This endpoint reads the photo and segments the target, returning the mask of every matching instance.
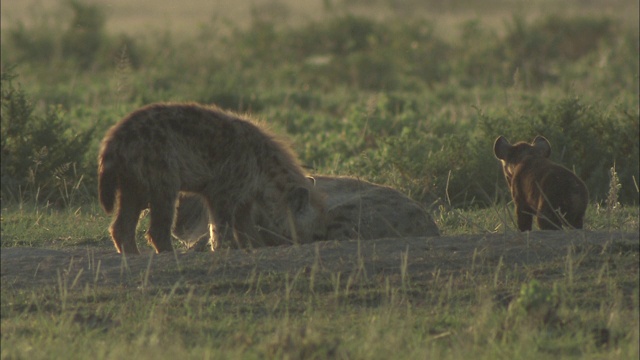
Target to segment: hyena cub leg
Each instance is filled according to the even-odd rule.
[[[175,209],[175,204],[178,192],[167,192],[169,193],[157,192],[151,199],[149,204],[150,210],[150,220],[149,229],[146,236],[148,241],[153,245],[157,253],[165,251],[173,251],[171,239],[171,229],[173,221]]]
[[[118,253],[135,254],[139,254],[135,238],[137,224],[141,213],[146,207],[146,201],[140,194],[130,188],[122,188],[119,194],[119,204],[116,217],[109,230],[112,238],[117,249]]]
[[[531,231],[533,219],[533,215],[530,209],[524,208],[520,206],[516,206],[516,212],[518,228],[521,231]]]
[[[537,224],[541,230],[562,230],[563,219],[564,215],[560,213],[560,209],[554,210],[546,201],[541,207],[537,214]]]

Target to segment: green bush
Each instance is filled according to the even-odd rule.
[[[56,36],[57,31],[52,31],[53,28],[45,24],[38,24],[37,28],[27,29],[24,24],[20,23],[17,26],[8,30],[8,41],[11,45],[12,55],[12,60],[19,62],[27,61],[31,63],[48,63],[57,56],[56,51],[58,47]]]
[[[70,130],[100,126],[83,155],[90,169],[81,175],[89,188],[95,187],[94,160],[102,131],[133,109],[154,101],[196,101],[254,115],[291,139],[303,162],[316,172],[352,175],[394,186],[428,204],[438,201],[458,207],[482,206],[509,198],[499,164],[492,154],[493,140],[501,134],[513,142],[544,135],[552,142],[552,159],[576,171],[587,183],[593,201],[604,201],[609,190],[610,170],[615,164],[620,183],[619,202],[637,205],[638,155],[638,73],[637,32],[618,24],[615,18],[542,16],[529,20],[514,16],[501,31],[478,19],[464,21],[452,27],[460,36],[443,37],[438,22],[394,17],[381,21],[337,12],[296,27],[285,25],[277,15],[255,11],[248,28],[218,19],[203,25],[194,37],[180,37],[165,31],[136,37],[112,36],[104,31],[105,18],[100,9],[76,0],[64,3],[69,15],[58,24],[48,21],[30,22],[36,26],[8,25],[7,40],[2,43],[2,64],[18,64],[36,103],[56,105],[46,112],[58,134],[70,135]],[[36,152],[44,146],[13,140],[13,163],[35,170]],[[23,189],[27,171],[16,171],[12,187]],[[65,122],[56,109],[65,109]]]
[[[563,72],[565,65],[597,50],[601,42],[610,38],[612,26],[612,22],[608,19],[576,18],[568,19],[555,16],[550,16],[529,24],[521,17],[514,17],[512,22],[507,29],[507,34],[499,50],[504,53],[508,65],[506,74],[513,74],[517,70],[527,86],[538,86],[546,82],[555,82]]]
[[[418,115],[409,110],[405,113],[391,114],[384,111],[385,98],[381,97],[372,110],[361,109],[348,118],[342,128],[345,135],[323,137],[323,148],[330,147],[324,152],[328,157],[314,160],[319,163],[337,163],[332,154],[341,154],[339,172],[345,172],[394,186],[426,203],[433,203],[435,198],[457,207],[482,206],[490,205],[498,199],[510,199],[499,164],[493,153],[493,142],[497,136],[504,135],[513,143],[520,141],[530,142],[537,134],[548,138],[552,145],[551,159],[575,171],[586,183],[593,201],[604,201],[609,194],[610,169],[615,165],[621,185],[619,197],[624,204],[637,204],[637,192],[639,148],[637,139],[639,116],[620,112],[605,113],[600,107],[584,105],[578,98],[567,98],[547,103],[532,100],[516,111],[521,114],[488,114],[480,113],[461,124],[453,124],[448,117],[434,118],[422,124]]]
[[[70,0],[69,4],[73,12],[73,18],[67,29],[62,37],[62,53],[64,57],[75,58],[79,66],[84,69],[88,68],[94,63],[95,59],[105,40],[104,30],[105,16],[101,9],[96,6],[86,5],[77,0]]]
[[[542,104],[538,101],[534,101],[525,108],[522,115],[506,117],[488,115],[481,117],[480,127],[485,137],[504,135],[512,142],[521,141],[530,141],[537,135],[543,135],[552,143],[552,159],[575,171],[586,183],[592,199],[599,201],[606,199],[609,188],[609,171],[615,164],[622,187],[620,196],[625,204],[638,204],[638,191],[635,184],[638,180],[639,167],[638,163],[639,155],[638,137],[640,120],[637,113],[633,115],[620,111],[606,112],[596,105],[586,105],[577,98],[566,98],[547,104]]]
[[[13,200],[31,200],[55,203],[61,205],[69,205],[81,184],[83,173],[87,170],[83,160],[93,136],[93,131],[76,132],[64,119],[59,109],[52,107],[48,109],[43,117],[36,115],[34,106],[21,88],[14,86],[13,81],[16,77],[13,73],[3,71],[1,77],[2,88],[1,93],[2,101],[1,112],[1,157],[2,199]]]
[[[6,58],[11,63],[30,63],[61,66],[60,63],[69,62],[84,72],[96,67],[111,68],[117,65],[123,51],[125,51],[129,62],[133,67],[137,67],[142,60],[136,41],[131,36],[123,35],[112,37],[108,36],[105,31],[106,17],[102,8],[97,5],[86,4],[79,0],[64,1],[65,8],[59,13],[62,20],[58,19],[54,20],[47,16],[43,16],[32,25],[28,27],[21,23],[8,29],[8,43],[12,51]],[[68,20],[67,12],[71,12]],[[64,21],[69,21],[65,26]]]

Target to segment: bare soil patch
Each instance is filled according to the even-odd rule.
[[[372,276],[385,276],[398,281],[403,273],[418,281],[430,279],[435,272],[448,273],[494,269],[501,263],[508,267],[544,267],[546,263],[557,262],[563,258],[586,259],[590,256],[621,253],[637,258],[640,248],[639,233],[572,231],[536,231],[529,233],[447,236],[440,237],[384,239],[365,241],[335,241],[296,246],[285,246],[244,250],[221,250],[214,253],[182,252],[155,254],[149,248],[147,253],[137,256],[118,255],[112,247],[88,247],[57,250],[41,248],[2,248],[1,253],[1,277],[3,291],[9,287],[16,290],[63,284],[68,287],[81,289],[87,284],[129,286],[170,286],[178,282],[194,285],[223,281],[244,280],[255,274],[317,274],[342,273],[348,275],[357,272]]]

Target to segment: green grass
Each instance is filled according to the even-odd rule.
[[[611,15],[588,13],[572,16],[559,13],[524,16],[516,9],[502,17],[500,32],[481,18],[391,16],[382,20],[354,15],[347,11],[327,12],[322,19],[292,25],[255,13],[244,27],[231,21],[205,21],[195,36],[151,31],[143,36],[108,32],[105,11],[94,5],[73,2],[61,6],[67,15],[58,22],[38,20],[28,25],[12,22],[2,33],[3,108],[3,199],[29,199],[39,192],[41,201],[60,202],[60,178],[75,186],[80,178],[90,200],[96,195],[95,161],[100,140],[107,128],[132,110],[153,101],[196,101],[251,114],[291,139],[302,161],[316,172],[355,175],[397,188],[426,204],[440,198],[460,208],[491,205],[506,194],[503,186],[495,186],[501,170],[491,151],[493,139],[502,134],[513,142],[543,135],[551,141],[553,159],[576,171],[589,187],[592,202],[602,202],[608,194],[610,168],[615,166],[620,182],[619,202],[638,205],[638,87],[638,26]],[[31,124],[19,137],[9,131],[24,121]]]
[[[139,12],[117,0],[107,9],[76,1],[30,7],[24,2],[2,2],[2,250],[24,247],[55,250],[89,257],[93,262],[81,270],[69,264],[46,268],[58,255],[11,260],[30,286],[11,280],[4,259],[1,301],[2,359],[27,358],[363,358],[639,358],[638,244],[621,240],[622,234],[638,234],[638,4],[630,1],[568,1],[561,6],[544,0],[520,4],[494,0],[475,8],[467,1],[354,1],[294,2],[286,0],[217,10],[231,18],[213,17],[207,5],[195,2],[167,22],[160,2]],[[318,252],[311,265],[258,271],[259,259],[272,259],[274,266],[292,263],[291,257],[269,257],[276,249],[233,255],[237,261],[221,267],[222,257],[189,256],[178,268],[153,269],[147,257],[130,260],[133,268],[115,283],[104,280],[101,271],[114,252],[107,230],[110,220],[96,204],[96,160],[99,142],[106,129],[133,109],[153,101],[197,101],[249,113],[291,140],[301,159],[314,173],[350,175],[393,186],[429,207],[444,237],[432,243],[434,255],[423,263],[401,244],[388,253],[401,255],[389,267],[371,271],[372,259],[360,254],[343,260],[354,268],[324,269]],[[561,232],[562,241],[581,243],[544,254],[538,262],[508,257],[510,248],[483,246],[484,239],[501,234],[518,245],[530,238],[515,231],[513,210],[499,164],[492,154],[492,141],[500,134],[512,141],[529,140],[540,134],[551,140],[553,159],[574,170],[589,186],[591,204],[586,215],[586,232]],[[436,247],[459,236],[479,242],[470,255],[456,258],[461,249]],[[593,234],[607,238],[595,244],[580,241]],[[139,228],[140,248],[148,249],[143,240],[145,220]],[[49,269],[48,281],[39,280],[44,268]]]
[[[317,256],[311,267],[290,266],[288,271],[247,271],[230,264],[228,271],[212,270],[215,263],[207,257],[182,262],[180,269],[131,270],[130,281],[103,282],[99,262],[107,259],[96,253],[114,252],[106,231],[109,220],[95,205],[63,210],[24,204],[2,210],[2,250],[17,246],[63,250],[80,249],[92,259],[89,267],[79,270],[70,265],[59,268],[53,280],[34,287],[14,284],[9,276],[2,279],[2,358],[117,358],[133,356],[141,358],[230,358],[235,357],[344,358],[381,359],[396,356],[404,358],[458,358],[473,355],[478,358],[601,357],[634,358],[638,353],[638,244],[617,242],[615,235],[603,246],[571,246],[540,262],[519,261],[495,255],[480,245],[463,267],[447,267],[447,256],[425,269],[407,261],[414,253],[406,251],[392,270],[372,271],[369,254],[353,261],[355,267],[347,271],[322,269],[323,258]],[[516,234],[508,206],[477,210],[435,211],[436,221],[445,235],[487,234],[492,232]],[[621,207],[611,211],[592,204],[587,215],[587,231],[638,233],[638,208]],[[34,280],[38,271],[47,271],[45,261],[41,267],[31,264]],[[91,280],[82,282],[83,270]]]
[[[2,247],[12,247],[17,246],[63,248],[69,246],[92,245],[103,243],[109,239],[107,229],[111,219],[103,213],[97,204],[72,208],[56,209],[51,206],[44,207],[39,205],[29,204],[23,204],[2,208]]]
[[[2,308],[2,358],[87,358],[107,359],[127,357],[145,358],[347,358],[368,359],[437,357],[450,359],[472,356],[479,358],[601,357],[636,358],[638,354],[638,244],[617,242],[615,236],[603,246],[570,246],[554,256],[535,262],[492,256],[493,251],[479,246],[464,266],[450,268],[444,255],[438,263],[407,262],[415,253],[406,250],[392,268],[371,269],[370,256],[363,252],[350,270],[322,268],[328,258],[316,255],[312,267],[291,265],[288,271],[246,271],[230,262],[228,269],[215,268],[215,260],[204,255],[182,262],[178,271],[170,267],[151,270],[146,265],[148,256],[129,260],[143,265],[140,272],[131,269],[129,280],[111,282],[102,280],[100,260],[104,269],[107,259],[101,253],[114,251],[104,233],[108,219],[94,209],[72,212],[41,209],[33,212],[16,209],[3,209],[2,249],[23,245],[35,248],[78,249],[94,260],[80,270],[70,265],[58,269],[52,280],[33,287],[13,282],[3,258]],[[483,233],[504,209],[493,209],[444,214],[444,232]],[[637,209],[622,209],[613,215],[623,227],[605,227],[601,230],[638,232]],[[37,272],[47,271],[46,261],[31,274],[35,282]],[[30,244],[18,242],[17,238],[31,239]],[[474,226],[456,223],[462,219]],[[627,223],[629,218],[635,218],[634,226]],[[589,217],[598,210],[590,209]]]

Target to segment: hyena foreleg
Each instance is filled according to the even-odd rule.
[[[530,209],[526,208],[516,205],[516,213],[518,228],[521,231],[531,231],[532,227],[533,215]]]

